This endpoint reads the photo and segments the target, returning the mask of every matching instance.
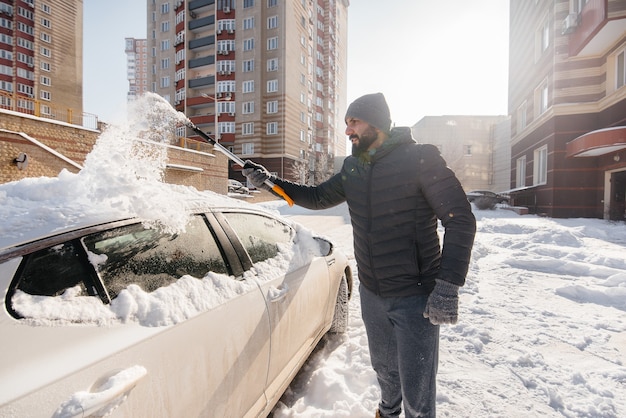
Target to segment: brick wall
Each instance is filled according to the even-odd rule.
[[[55,177],[64,169],[76,173],[83,164],[87,155],[92,149],[101,131],[93,130],[21,114],[0,110],[0,183],[15,181],[29,177]],[[208,146],[200,150],[194,150],[178,147],[168,147],[168,167],[164,175],[164,181],[169,183],[192,186],[199,190],[209,190],[223,194],[227,194],[228,158],[219,152],[212,152],[211,147]],[[22,170],[13,161],[21,153],[28,154],[28,165]],[[34,143],[22,134],[40,142],[43,146]]]

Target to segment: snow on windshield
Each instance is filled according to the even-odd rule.
[[[83,222],[106,220],[111,216],[134,216],[144,219],[146,223],[170,233],[183,232],[189,219],[188,208],[200,203],[217,206],[239,206],[248,204],[211,192],[199,191],[194,188],[163,183],[162,179],[167,157],[164,147],[155,146],[152,142],[163,142],[166,133],[187,120],[183,114],[176,111],[158,95],[148,94],[130,105],[127,120],[122,124],[109,126],[100,136],[93,150],[87,157],[83,168],[77,175],[64,170],[55,178],[30,178],[0,185],[0,218],[12,220],[0,225],[0,248],[3,243],[19,240],[26,232],[48,234],[57,229]],[[132,321],[147,326],[171,325],[213,308],[238,295],[251,290],[257,286],[255,282],[271,280],[308,263],[314,257],[320,255],[320,247],[309,230],[293,224],[298,233],[292,246],[281,245],[278,256],[255,265],[241,280],[211,272],[203,278],[184,276],[176,282],[148,294],[136,285],[130,285],[108,306],[95,297],[81,296],[79,288],[71,288],[58,297],[36,296],[17,291],[12,300],[15,309],[31,323],[40,325],[85,323],[105,325]]]

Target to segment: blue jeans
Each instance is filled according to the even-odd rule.
[[[362,316],[367,334],[372,366],[376,373],[381,390],[381,398],[379,409],[382,417],[398,417],[403,405],[406,418],[423,417],[436,417],[436,377],[438,362],[439,338],[439,326],[432,325],[423,315],[428,295],[419,295],[404,297],[385,298],[378,296],[361,285],[360,292]]]

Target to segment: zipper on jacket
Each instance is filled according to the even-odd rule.
[[[374,164],[372,162],[368,162],[369,168],[367,175],[366,208],[367,206],[367,223],[366,234],[368,242],[368,255],[370,262],[371,269],[371,273],[374,278],[374,282],[376,287],[375,293],[380,296],[380,287],[379,280],[376,273],[375,274],[374,258],[372,254],[372,241],[371,237],[372,223],[372,181],[374,168]]]

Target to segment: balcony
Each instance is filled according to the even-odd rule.
[[[589,56],[600,55],[605,52],[607,46],[612,45],[621,38],[626,30],[626,7],[623,6],[619,7],[614,6],[615,10],[611,10],[610,17],[607,8],[607,0],[589,0],[577,17],[576,27],[571,29],[569,37],[569,56]]]
[[[191,40],[187,43],[190,50],[196,52],[203,49],[207,49],[215,44],[215,36],[212,35],[200,38]]]
[[[215,63],[215,57],[214,55],[210,55],[210,56],[192,59],[190,59],[188,64],[188,68],[196,68],[204,66],[211,65]]]
[[[210,6],[211,6],[215,4],[215,0],[194,0],[189,2],[189,9],[190,11],[194,11],[203,7]]]
[[[203,87],[210,86],[215,84],[215,76],[211,75],[212,76],[202,77],[198,78],[189,80],[188,83],[188,87],[191,88],[198,88]]]
[[[215,24],[215,18],[214,14],[209,16],[192,20],[189,21],[189,26],[188,24],[189,31],[200,31],[210,26]]]
[[[214,114],[210,114],[206,115],[202,115],[190,116],[190,120],[198,127],[210,125],[215,125],[215,119],[216,119]]]

